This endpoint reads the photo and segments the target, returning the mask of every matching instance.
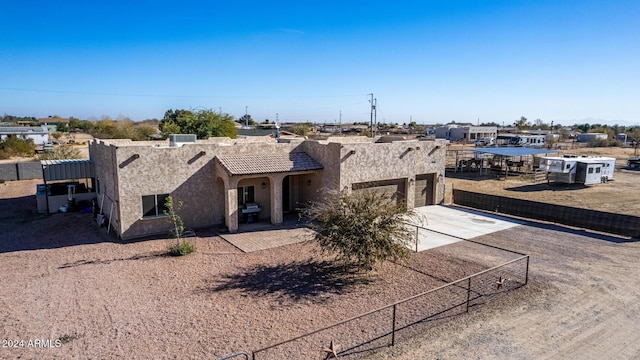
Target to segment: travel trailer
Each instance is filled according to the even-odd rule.
[[[571,184],[576,183],[587,185],[602,183],[613,180],[615,164],[616,159],[608,157],[578,157],[569,155],[564,157],[541,157],[539,169],[546,172],[548,181]]]
[[[526,135],[506,134],[502,134],[497,136],[496,143],[497,146],[513,146],[532,147],[536,147],[540,148],[546,145],[546,135]]]

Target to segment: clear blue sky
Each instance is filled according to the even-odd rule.
[[[0,114],[42,117],[55,114],[66,117],[93,118],[126,116],[134,120],[161,118],[167,109],[210,108],[241,117],[246,109],[257,120],[304,121],[325,122],[337,121],[341,110],[343,122],[369,121],[369,93],[373,93],[378,103],[378,121],[431,123],[492,121],[508,124],[521,117],[565,124],[581,122],[633,125],[640,123],[640,1],[597,0],[491,1],[280,1],[30,1],[0,0]]]

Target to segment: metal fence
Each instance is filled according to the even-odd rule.
[[[453,189],[453,196],[455,204],[472,208],[545,221],[583,228],[636,238],[640,238],[640,217],[629,215],[604,212],[561,205],[551,204],[507,197],[479,193],[465,190]]]
[[[252,359],[278,359],[287,358],[326,359],[333,352],[341,358],[356,358],[367,352],[380,348],[394,345],[397,340],[414,336],[452,317],[468,312],[470,308],[481,305],[502,294],[524,286],[528,281],[529,256],[512,252],[519,256],[510,261],[394,303],[331,325],[252,352]]]

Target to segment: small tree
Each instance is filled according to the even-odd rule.
[[[184,224],[182,218],[175,212],[182,207],[183,203],[182,201],[178,201],[177,205],[177,209],[174,205],[172,196],[167,196],[165,203],[165,209],[163,213],[169,216],[169,221],[173,227],[170,231],[171,236],[175,238],[176,243],[168,248],[168,253],[173,256],[182,256],[193,252],[193,247],[188,241],[184,241],[182,237],[184,230]]]
[[[291,128],[291,132],[298,135],[302,136],[306,136],[309,134],[310,130],[310,124],[308,123],[296,123],[298,124],[294,124]]]
[[[53,160],[76,159],[81,159],[84,157],[80,150],[72,146],[59,146],[55,147],[53,151],[49,152],[41,153],[36,157],[40,160]]]
[[[396,203],[390,196],[372,191],[358,191],[350,194],[335,192],[330,192],[323,201],[313,203],[305,211],[305,215],[309,217],[316,232],[315,237],[323,251],[335,254],[338,260],[353,265],[362,270],[371,270],[379,262],[387,260],[397,260],[406,258],[410,253],[408,246],[414,241],[413,232],[405,225],[405,221],[415,216],[415,211],[407,210],[404,203]]]

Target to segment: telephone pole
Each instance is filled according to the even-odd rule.
[[[372,92],[371,94],[367,94],[371,96],[371,100],[369,100],[370,104],[371,104],[370,123],[370,137],[374,137],[375,136],[374,125],[374,117],[377,117],[376,111],[376,107],[377,99],[374,99],[373,94]]]

